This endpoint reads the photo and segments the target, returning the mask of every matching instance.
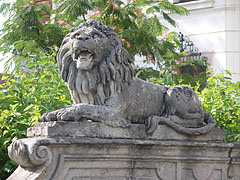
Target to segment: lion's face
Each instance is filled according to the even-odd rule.
[[[105,55],[106,55],[109,43],[108,44],[109,39],[106,37],[107,36],[95,28],[93,27],[84,27],[79,29],[71,35],[72,42],[71,45],[71,51],[72,57],[76,64],[77,69],[89,71],[96,64],[102,60]]]
[[[203,121],[203,110],[200,102],[196,94],[191,88],[187,87],[172,87],[170,88],[169,88],[165,97],[166,104],[173,109],[174,109],[174,113],[178,114],[182,112],[185,117],[185,118],[194,116],[196,117],[191,119],[197,119],[196,113],[197,114],[199,114],[199,117],[197,117]]]
[[[130,82],[133,76],[133,70],[131,64],[131,58],[127,51],[123,48],[119,37],[108,27],[99,22],[92,20],[90,20],[71,30],[65,37],[57,54],[57,59],[61,75],[63,79],[67,84],[70,91],[73,102],[78,103],[95,104],[102,105],[116,93],[120,93],[123,89],[122,87],[124,83]]]
[[[196,94],[191,88],[187,87],[172,87],[168,89],[167,93],[165,99],[166,97],[166,102],[167,104],[171,104],[171,106],[177,108],[175,109],[180,109],[186,107],[193,108],[197,105],[201,103],[199,102]]]

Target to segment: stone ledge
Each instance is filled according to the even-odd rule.
[[[167,140],[194,141],[225,141],[225,135],[220,128],[215,128],[209,133],[205,135],[193,136],[184,135],[177,132],[171,128],[165,125],[159,125],[152,135],[147,135],[145,131],[145,125],[139,124],[133,124],[127,128],[121,128],[111,127],[102,123],[92,122],[42,122],[34,125],[34,127],[29,128],[27,133],[28,137],[72,137],[79,138],[84,137],[84,138],[88,137],[93,138],[104,138],[135,139],[158,140],[163,140],[163,141]]]

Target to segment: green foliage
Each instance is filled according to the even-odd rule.
[[[182,7],[176,6],[166,1],[158,1],[136,0],[124,2],[120,0],[99,0],[95,1],[83,0],[63,1],[65,0],[55,0],[61,6],[56,10],[50,10],[47,6],[40,4],[35,4],[31,1],[19,0],[12,4],[7,3],[3,3],[0,9],[0,12],[5,12],[4,7],[8,9],[9,16],[8,20],[4,23],[4,27],[1,31],[2,35],[0,42],[0,49],[4,54],[10,52],[14,55],[6,63],[5,69],[8,70],[11,65],[16,65],[15,72],[19,72],[23,65],[33,61],[34,56],[38,56],[39,52],[49,53],[54,46],[59,47],[62,39],[69,30],[69,26],[76,26],[89,19],[95,19],[102,22],[106,25],[110,26],[119,36],[123,44],[133,57],[137,54],[142,56],[146,56],[153,53],[155,61],[166,60],[163,56],[167,53],[175,53],[177,39],[173,32],[171,39],[163,38],[159,40],[159,36],[162,36],[169,29],[162,25],[156,13],[162,14],[165,20],[175,27],[178,24],[166,14],[170,12],[182,15],[187,15],[188,11]],[[47,22],[46,18],[51,18]]]
[[[217,126],[221,128],[222,130],[226,132],[227,136],[227,141],[232,142],[236,141],[240,142],[240,82],[234,83],[230,80],[232,79],[221,74],[217,74],[219,75],[214,75],[208,78],[207,83],[207,87],[200,92],[198,94],[203,106],[204,110],[210,114],[215,118],[217,122]],[[231,75],[229,71],[225,71],[230,75]]]
[[[30,1],[21,0],[17,0],[16,3],[8,4],[9,9],[9,13],[7,21],[3,25],[3,29],[1,29],[0,50],[3,54],[9,53],[9,52],[13,55],[8,60],[5,67],[6,72],[11,66],[15,66],[15,72],[20,72],[22,66],[26,66],[34,61],[39,60],[40,53],[50,53],[52,48],[60,46],[63,38],[69,30],[62,24],[58,23],[57,19],[52,19],[49,21],[44,21],[44,18],[48,17],[53,13],[47,6],[40,4],[31,4]],[[6,6],[7,2],[1,6]],[[51,21],[54,22],[56,23],[51,23]]]
[[[27,128],[31,126],[38,121],[40,117],[43,113],[65,107],[71,103],[70,97],[67,89],[57,71],[58,71],[55,65],[55,52],[50,55],[44,55],[39,58],[41,63],[33,65],[29,64],[28,72],[23,74],[15,74],[13,80],[6,76],[2,78],[7,80],[4,84],[0,86],[0,108],[1,106],[0,115],[0,162],[1,166],[0,171],[0,179],[4,179],[16,168],[16,164],[9,159],[7,155],[7,146],[9,146],[12,140],[26,137],[26,132]]]

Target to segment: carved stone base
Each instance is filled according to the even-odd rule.
[[[218,138],[214,136],[214,131],[220,136],[221,134],[219,129],[215,129],[212,133],[212,140],[208,134],[203,137],[189,137],[177,134],[176,132],[165,126],[160,126],[151,137],[143,133],[143,125],[134,125],[128,129],[116,128],[111,128],[102,124],[93,123],[83,126],[78,122],[67,123],[59,122],[54,122],[50,123],[40,123],[29,129],[27,134],[30,138],[18,140],[11,144],[9,148],[9,153],[10,157],[21,165],[8,179],[11,180],[31,180],[35,179],[42,180],[131,180],[155,180],[159,179],[164,180],[240,180],[240,144],[218,142],[225,136]],[[164,135],[162,133],[169,133]]]

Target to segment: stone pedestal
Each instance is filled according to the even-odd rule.
[[[226,143],[223,142],[225,136],[220,129],[216,128],[208,134],[203,136],[193,136],[189,137],[178,133],[167,126],[159,125],[156,131],[151,135],[146,135],[144,125],[133,125],[128,128],[112,128],[101,123],[61,122],[51,122],[47,123],[38,123],[33,127],[28,129],[28,138],[14,141],[9,148],[9,156],[21,166],[7,179],[12,180],[30,180],[34,179],[43,180],[142,180],[234,180],[240,180],[240,144]]]

